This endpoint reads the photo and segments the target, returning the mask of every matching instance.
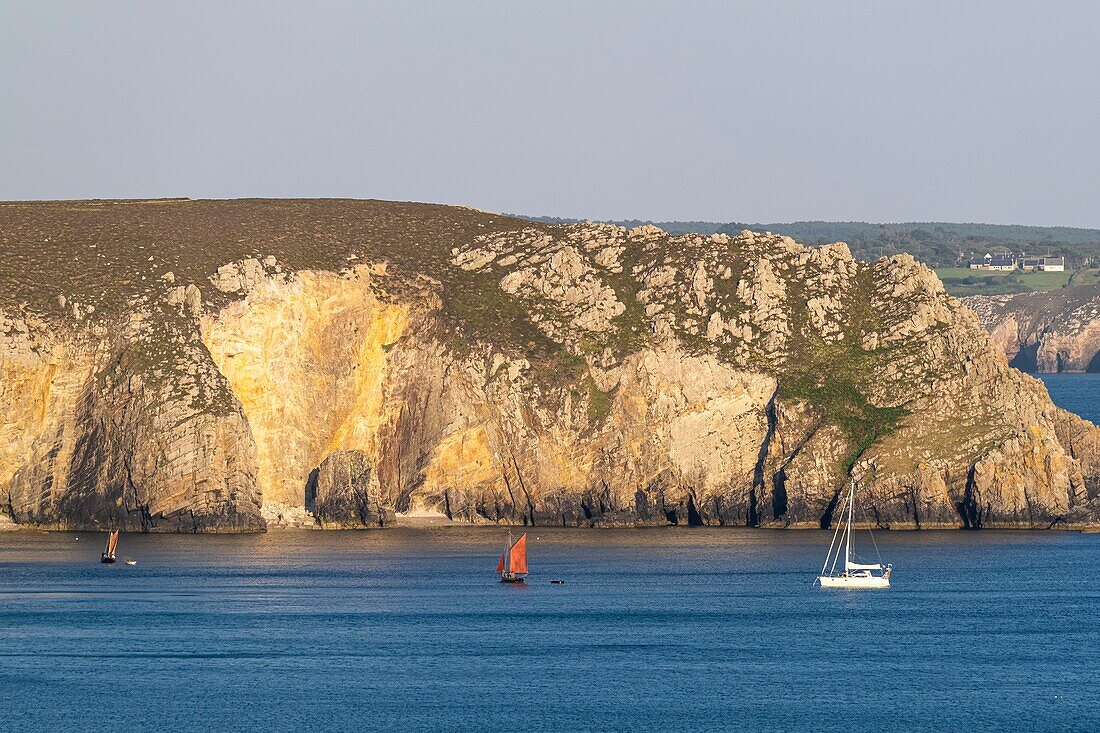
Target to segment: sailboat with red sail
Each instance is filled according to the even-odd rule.
[[[499,561],[496,570],[500,573],[501,582],[514,583],[522,583],[528,572],[526,540],[526,532],[513,544],[511,531],[509,533],[506,548]]]
[[[119,535],[119,530],[114,530],[109,533],[104,550],[101,555],[101,563],[112,564],[116,562],[116,552]]]

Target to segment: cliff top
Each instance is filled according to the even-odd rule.
[[[240,259],[273,257],[286,270],[317,269],[338,270],[364,257],[387,259],[394,265],[443,274],[450,249],[483,233],[532,225],[527,222],[457,206],[366,200],[326,199],[256,199],[210,200],[164,199],[148,200],[0,202],[0,308],[15,312],[27,310],[48,321],[71,314],[73,304],[85,311],[114,314],[127,309],[141,297],[162,290],[166,277],[177,283],[195,282],[206,299],[216,302],[224,297],[209,280],[223,265]]]
[[[1070,285],[1053,291],[990,296],[978,295],[963,298],[962,302],[976,312],[984,320],[1004,312],[1011,312],[1027,320],[1050,320],[1062,315],[1071,313],[1084,306],[1095,305],[1100,299],[1100,282],[1078,285]]]
[[[379,297],[396,297],[401,290],[417,290],[420,303],[436,299],[453,349],[481,343],[526,356],[542,384],[556,386],[582,380],[596,410],[608,389],[601,375],[650,342],[674,339],[696,353],[710,353],[739,369],[769,372],[783,378],[786,390],[823,408],[860,449],[891,430],[917,392],[895,389],[900,379],[925,385],[957,368],[948,360],[923,355],[928,335],[952,324],[954,305],[931,270],[904,254],[863,264],[841,242],[809,249],[788,237],[764,233],[671,236],[653,225],[631,229],[605,224],[545,225],[455,206],[365,200],[185,200],[0,203],[0,310],[32,323],[31,331],[48,332],[47,323],[108,324],[116,317],[157,308],[154,321],[174,318],[176,305],[212,313],[247,294],[250,283],[303,270],[348,271],[365,264],[386,264]],[[144,360],[159,365],[157,373],[171,375],[177,358],[165,328],[146,328]]]
[[[756,523],[767,500],[775,522],[791,518],[790,497],[809,491],[815,498],[790,520],[829,523],[836,488],[849,474],[873,483],[914,522],[1054,521],[1095,493],[1092,466],[1072,463],[1091,452],[1091,425],[1055,410],[1039,383],[1009,369],[971,313],[948,295],[934,273],[907,254],[859,262],[843,242],[811,247],[769,232],[672,236],[653,225],[539,224],[459,207],[393,202],[330,200],[162,201],[0,203],[0,344],[7,372],[0,388],[5,469],[22,517],[32,522],[97,522],[140,515],[148,494],[165,501],[158,514],[173,526],[259,526],[261,494],[286,478],[274,501],[297,508],[310,472],[335,455],[330,474],[367,475],[345,450],[372,451],[380,486],[400,487],[386,511],[402,509],[426,481],[428,506],[486,519],[517,516],[502,497],[544,472],[538,495],[551,501],[565,485],[592,492],[576,510],[590,519],[596,504],[615,514],[635,505],[638,490],[660,503],[666,491],[690,491],[675,513]],[[1022,520],[1007,509],[990,518],[984,493],[997,486],[1051,486],[1049,507]],[[449,487],[467,474],[496,493],[451,496]],[[255,473],[256,457],[288,455],[294,469]],[[653,440],[665,440],[674,464],[652,454]],[[736,476],[738,497],[699,494],[700,487],[732,492]],[[932,498],[918,506],[909,491],[916,485]],[[732,457],[720,475],[706,468]]]

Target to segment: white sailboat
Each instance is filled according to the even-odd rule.
[[[853,479],[846,500],[846,506],[841,506],[842,521],[838,523],[824,564],[817,580],[821,587],[855,589],[885,589],[890,587],[892,565],[881,563],[881,556],[878,563],[860,563],[855,558],[853,532],[853,510],[855,502],[855,483]]]

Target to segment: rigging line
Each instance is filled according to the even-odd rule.
[[[830,575],[835,574],[836,564],[839,560],[840,553],[843,543],[837,544],[835,557],[833,553],[833,548],[840,533],[840,530],[843,525],[843,519],[838,521],[836,530],[825,563],[827,567],[831,558],[833,562],[829,572]],[[840,506],[840,515],[842,518],[846,507],[846,502]],[[847,495],[844,502],[848,501]],[[824,566],[822,572],[824,575]],[[833,516],[837,516],[834,512]]]
[[[835,562],[834,555],[836,551],[837,543],[842,525],[838,521],[825,561],[825,566],[822,570],[822,574],[824,575],[829,564],[832,563],[832,567],[835,569]],[[833,569],[829,569],[829,575],[833,573]]]
[[[829,547],[825,562],[820,573],[824,574],[827,567],[828,567],[830,559],[832,558],[836,541],[840,531],[841,524],[838,523]]]
[[[863,515],[864,520],[868,525],[868,532],[872,540],[875,549],[879,564],[883,565],[881,555],[872,531],[871,531],[869,518],[867,516],[866,511],[861,505],[861,512]]]

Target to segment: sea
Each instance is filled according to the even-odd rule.
[[[1100,535],[1065,531],[936,531],[875,533],[881,557],[896,566],[890,591],[825,590],[813,585],[831,537],[825,532],[731,528],[529,529],[530,576],[524,585],[501,585],[493,572],[507,533],[499,527],[428,527],[332,532],[286,531],[244,536],[122,535],[118,551],[138,564],[99,565],[102,534],[0,532],[0,731],[512,731],[1100,731]],[[1054,400],[1085,415],[1097,405],[1080,386],[1094,377],[1045,378]],[[859,534],[856,548],[870,560],[875,547]]]
[[[252,536],[122,535],[119,552],[137,559],[137,566],[97,564],[102,537],[85,533],[0,533],[0,731],[260,731],[955,731],[970,730],[1087,731],[1100,729],[1100,535],[1073,532],[963,531],[882,532],[875,535],[883,558],[896,566],[890,591],[827,591],[812,585],[830,540],[827,532],[675,527],[625,530],[532,529],[528,535],[530,575],[525,585],[500,584],[493,571],[506,536],[500,528],[441,527],[337,532],[284,531]]]
[[[1058,405],[1087,419],[1100,426],[1100,373],[1078,374],[1069,374],[1063,373],[1037,375],[1045,384],[1052,400]]]

